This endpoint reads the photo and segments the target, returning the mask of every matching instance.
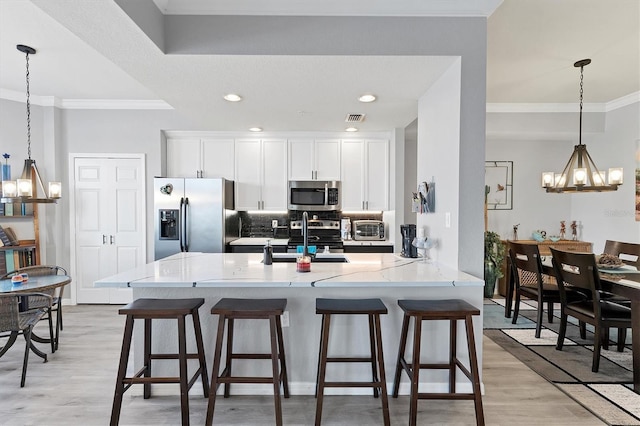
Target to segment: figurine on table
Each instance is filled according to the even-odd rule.
[[[515,224],[517,225],[513,225],[513,241],[517,241],[518,239],[518,230],[519,224]]]
[[[572,221],[571,225],[572,233],[572,240],[577,241],[577,225],[576,221]]]
[[[564,220],[560,222],[560,239],[563,240],[565,239],[566,229],[565,221]]]

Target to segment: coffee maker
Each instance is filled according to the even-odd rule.
[[[416,224],[404,224],[400,225],[402,238],[402,250],[401,254],[403,257],[416,258],[418,257],[417,247],[413,246],[412,243],[416,236]]]

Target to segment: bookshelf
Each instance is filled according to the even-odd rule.
[[[14,245],[8,245],[6,238],[3,245],[0,249],[0,275],[4,275],[7,272],[24,267],[40,264],[39,228],[38,224],[37,205],[22,203],[18,203],[8,204],[0,203],[0,226],[3,230],[5,235],[10,233],[5,232],[7,228],[15,234],[16,241],[13,241]]]

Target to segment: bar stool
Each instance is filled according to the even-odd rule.
[[[119,423],[123,394],[134,384],[144,384],[144,399],[150,398],[151,383],[180,383],[182,425],[189,425],[188,392],[200,375],[202,381],[204,397],[208,397],[209,391],[208,378],[198,310],[204,303],[204,299],[200,298],[193,299],[138,299],[119,310],[119,314],[127,316],[125,325],[123,341],[110,423],[113,426]],[[151,353],[152,319],[178,319],[178,354],[157,354]],[[135,319],[144,319],[144,367],[131,377],[126,377],[127,367]],[[152,377],[151,360],[177,359],[179,363],[179,377]],[[186,315],[191,315],[193,320],[197,353],[187,353],[185,319]],[[198,359],[199,367],[191,379],[188,378],[187,359]]]
[[[451,300],[398,300],[398,304],[404,313],[398,358],[394,380],[393,397],[397,398],[402,369],[407,372],[411,382],[411,390],[409,424],[412,426],[416,425],[418,399],[457,399],[474,400],[477,425],[484,425],[484,419],[473,327],[472,316],[480,314],[480,310],[462,300],[455,299]],[[424,320],[450,320],[450,341],[449,362],[445,364],[420,363],[421,329]],[[449,369],[449,393],[418,393],[419,369]],[[468,370],[456,356],[456,346],[457,320],[465,320],[470,366]],[[456,393],[456,367],[460,369],[472,383],[473,393]],[[414,318],[413,357],[411,364],[404,359],[410,318]]]
[[[321,336],[316,387],[317,404],[316,409],[315,425],[319,426],[321,422],[324,387],[372,387],[374,397],[378,397],[379,392],[381,394],[384,426],[388,426],[390,423],[386,383],[380,322],[380,315],[388,312],[386,307],[380,299],[334,299],[316,298],[316,314],[322,314]],[[346,315],[368,315],[369,325],[370,357],[327,357],[331,315]],[[330,362],[364,362],[371,363],[372,371],[372,381],[367,382],[355,381],[339,381],[329,382],[325,381],[326,365]]]
[[[213,423],[214,410],[217,390],[220,384],[224,382],[224,398],[230,397],[230,383],[273,383],[276,422],[278,426],[282,425],[282,415],[280,393],[280,384],[282,383],[285,399],[289,396],[285,354],[281,321],[281,317],[286,307],[287,299],[245,299],[223,298],[212,308],[211,313],[219,316],[211,384],[212,391],[209,397],[206,420],[205,424],[209,426]],[[265,319],[269,320],[270,328],[271,352],[267,354],[251,353],[233,353],[234,319]],[[272,364],[272,377],[246,377],[232,376],[232,359],[270,359]],[[226,362],[224,370],[219,374],[221,360],[225,321],[227,325]]]

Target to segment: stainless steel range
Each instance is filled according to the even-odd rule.
[[[343,245],[341,237],[339,215],[331,214],[316,214],[317,212],[309,212],[310,219],[308,221],[308,244],[311,246],[316,246],[319,253],[328,247],[331,252],[343,252]],[[288,245],[288,252],[296,252],[298,246],[303,245],[303,222],[298,212],[290,214],[290,229]]]

